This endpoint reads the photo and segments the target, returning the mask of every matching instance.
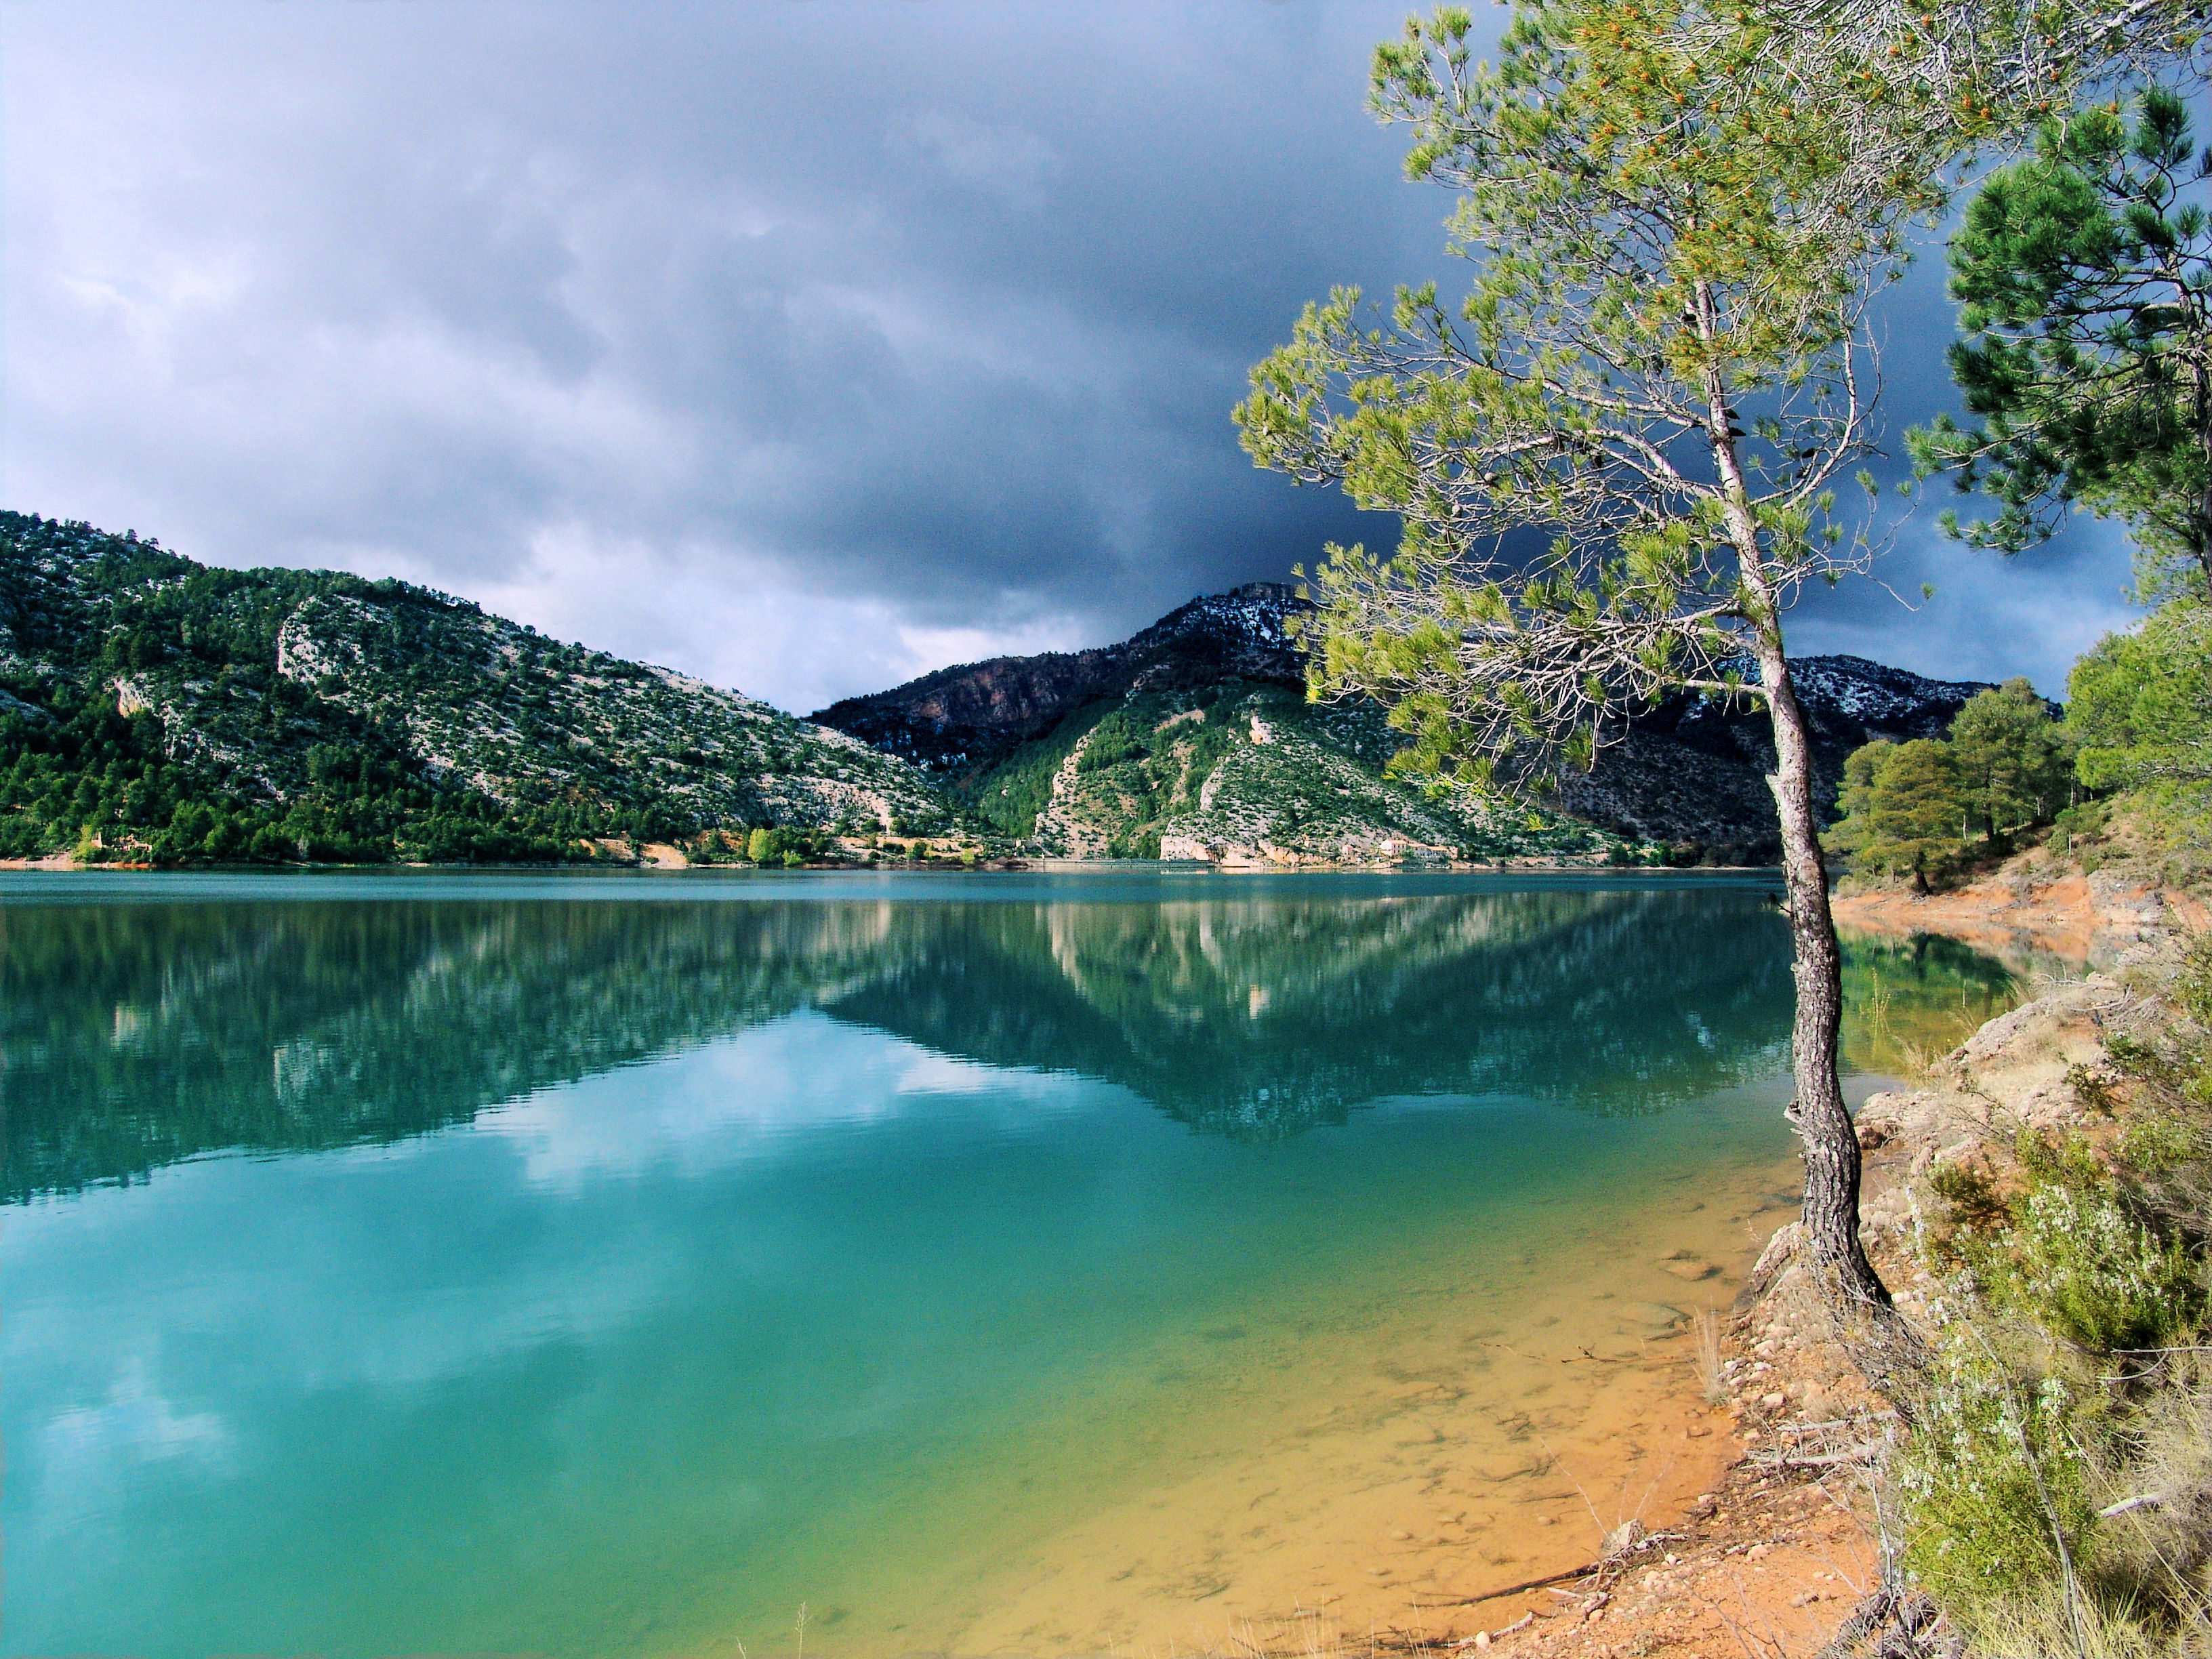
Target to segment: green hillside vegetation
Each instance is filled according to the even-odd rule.
[[[1869,744],[1848,757],[1836,824],[1823,837],[1828,851],[1845,856],[1853,875],[1909,879],[1923,892],[1953,884],[2049,834],[2056,845],[2094,868],[2116,856],[2142,857],[2160,866],[2165,878],[2185,884],[2212,870],[2212,609],[2187,595],[2166,603],[2132,633],[2109,635],[2077,663],[2069,678],[2069,703],[2057,720],[2023,678],[1978,696],[1960,712],[1946,739]]]
[[[562,861],[603,860],[647,841],[686,843],[708,860],[743,856],[754,828],[776,833],[771,861],[820,855],[834,834],[868,834],[893,823],[934,831],[954,824],[945,799],[914,769],[845,737],[682,676],[552,640],[430,589],[326,572],[210,569],[131,537],[19,514],[0,514],[0,857],[74,854],[88,861]]]
[[[2198,1650],[2205,1627],[2208,1338],[2204,1255],[2212,1211],[2212,943],[2199,939],[2172,976],[2105,1030],[2102,1056],[2066,1077],[2085,1126],[2042,1132],[1999,1109],[1987,1141],[1964,1144],[1933,1167],[1921,1260],[1942,1285],[1945,1311],[1914,1410],[1915,1427],[1888,1478],[1897,1498],[1904,1569],[1981,1653],[2184,1654]]]
[[[1443,796],[1393,775],[1389,764],[1405,742],[1373,706],[1310,703],[1294,688],[1231,679],[1194,691],[1140,692],[1079,708],[1048,735],[1029,743],[957,786],[975,812],[1006,835],[1034,839],[1045,853],[1133,859],[1197,855],[1192,848],[1225,848],[1255,855],[1263,845],[1310,861],[1371,861],[1401,856],[1490,861],[1534,858],[1633,864],[1664,861],[1664,849],[1635,844],[1572,820]]]

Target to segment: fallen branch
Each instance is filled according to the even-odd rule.
[[[1884,1449],[1885,1442],[1868,1442],[1842,1451],[1818,1455],[1791,1453],[1753,1459],[1760,1467],[1771,1468],[1825,1467],[1863,1462]]]
[[[2111,1518],[2142,1508],[2157,1506],[2166,1502],[2166,1494],[2159,1492],[2148,1492],[2130,1497],[2100,1509],[2098,1512],[2100,1518]]]
[[[1601,1571],[1608,1563],[1598,1561],[1474,1596],[1461,1598],[1430,1604],[1435,1606],[1472,1606],[1525,1591],[1547,1588],[1569,1579],[1584,1577]]]

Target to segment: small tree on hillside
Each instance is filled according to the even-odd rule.
[[[1290,343],[1258,366],[1237,420],[1258,464],[1346,489],[1362,507],[1400,514],[1403,538],[1393,559],[1336,547],[1320,572],[1316,692],[1376,695],[1413,740],[1398,763],[1458,787],[1529,781],[1558,762],[1587,764],[1627,714],[1682,687],[1731,698],[1747,689],[1719,664],[1749,658],[1771,719],[1778,809],[1797,984],[1793,1116],[1805,1145],[1805,1231],[1812,1258],[1848,1301],[1886,1311],[1889,1299],[1856,1234],[1859,1151],[1837,1079],[1840,965],[1818,837],[1808,733],[1784,650],[1783,613],[1807,580],[1832,581],[1866,568],[1871,550],[1834,520],[1831,481],[1867,449],[1875,368],[1864,319],[1869,292],[1899,267],[1904,225],[1935,198],[1924,179],[1877,179],[1850,186],[1840,128],[1809,117],[1801,88],[1770,71],[1772,33],[1694,0],[1558,0],[1521,9],[1493,66],[1473,61],[1467,12],[1447,7],[1376,53],[1375,107],[1416,129],[1407,173],[1459,191],[1452,242],[1476,267],[1465,301],[1448,308],[1433,286],[1401,291],[1387,318],[1366,317],[1351,289],[1306,311]],[[1519,532],[1553,538],[1532,550]]]
[[[2081,781],[2091,787],[2144,789],[2160,798],[2202,798],[2212,786],[2212,605],[2182,601],[2160,608],[2134,633],[2108,635],[2077,663],[2069,680],[2068,725],[2081,745],[2078,764]]]
[[[1948,744],[1967,815],[1968,830],[2000,846],[2023,829],[2048,823],[2068,804],[2074,774],[2074,745],[2064,727],[2052,719],[2049,707],[2025,678],[2016,678],[1970,699],[1953,722]]]
[[[1960,489],[1984,490],[2001,508],[1994,518],[1961,528],[1952,514],[1945,526],[1971,544],[2014,552],[2048,537],[2069,506],[2123,520],[2138,542],[2138,589],[2149,599],[2180,588],[2204,593],[2212,577],[2212,152],[2197,153],[2182,100],[2168,89],[2146,91],[2132,126],[2113,105],[2044,123],[2035,156],[1994,173],[1972,202],[1949,254],[1963,334],[1948,356],[1973,426],[1944,416],[1911,436],[1915,458],[1925,471],[1955,470]]]

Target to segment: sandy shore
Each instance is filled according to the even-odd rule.
[[[2161,945],[2174,927],[2201,931],[2209,920],[2203,900],[2113,871],[2087,874],[2037,848],[2014,858],[1985,878],[1952,891],[1923,896],[1903,888],[1840,894],[1832,902],[1839,926],[1890,934],[1936,933],[1961,940],[2017,968],[2036,957],[2055,957],[2069,963],[2112,963],[2144,948]]]

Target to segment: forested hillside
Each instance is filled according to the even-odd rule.
[[[92,861],[551,861],[605,857],[641,842],[689,841],[705,857],[755,829],[773,830],[776,853],[838,830],[935,830],[951,822],[938,788],[908,765],[847,737],[684,676],[547,638],[459,599],[408,584],[320,571],[210,569],[132,537],[11,512],[0,514],[0,857],[69,853]]]

